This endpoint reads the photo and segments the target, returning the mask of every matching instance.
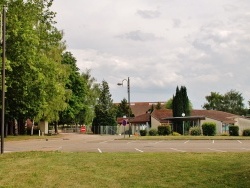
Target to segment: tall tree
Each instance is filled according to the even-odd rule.
[[[204,104],[203,107],[204,109],[211,110],[222,110],[224,101],[224,96],[217,92],[211,92],[210,95],[209,95],[205,97],[207,101],[208,102]]]
[[[168,109],[172,109],[173,107],[173,98],[170,98],[165,104],[165,108]]]
[[[22,124],[26,118],[30,118],[38,120],[42,119],[50,121],[55,120],[59,118],[58,113],[66,107],[65,101],[68,94],[65,88],[66,79],[68,78],[67,67],[61,64],[61,54],[65,47],[64,43],[62,40],[62,33],[55,28],[54,23],[55,12],[49,11],[53,1],[51,0],[46,1],[20,0],[8,0],[7,23],[7,38],[6,43],[8,47],[6,50],[6,55],[8,59],[8,64],[6,72],[6,84],[7,88],[6,97],[6,102],[7,120],[12,121],[16,119]],[[19,127],[24,129],[24,126]]]
[[[117,109],[116,117],[121,117],[126,116],[127,118],[130,114],[130,117],[133,117],[134,115],[132,113],[131,107],[130,109],[127,101],[125,98],[124,98],[118,106]]]
[[[224,98],[224,99],[223,111],[226,111],[235,114],[241,115],[245,115],[246,109],[245,111],[244,102],[243,104],[244,98],[241,96],[243,95],[235,90],[230,90],[229,92],[225,93]]]
[[[95,117],[92,124],[92,129],[93,133],[98,134],[100,131],[100,126],[114,126],[116,125],[116,121],[115,119],[116,113],[113,104],[113,100],[111,99],[111,95],[109,89],[108,83],[105,81],[103,81],[100,87],[100,93],[99,98],[95,107]]]
[[[157,104],[155,108],[158,110],[162,108],[162,106],[160,102],[157,102]]]
[[[203,106],[204,109],[211,110],[217,110],[231,113],[239,115],[246,115],[246,110],[243,103],[244,99],[242,96],[242,94],[235,90],[229,90],[231,91],[227,92],[223,95],[220,94],[216,92],[211,92],[211,94],[210,95],[205,97],[207,101]]]
[[[183,112],[185,115],[186,116],[190,116],[191,106],[190,107],[191,102],[189,100],[187,95],[187,91],[185,86],[181,86],[180,90],[178,86],[177,86],[176,90],[176,94],[173,97],[173,105],[172,103],[173,111],[173,116],[176,117],[182,117]],[[178,121],[174,122],[174,130],[180,133],[184,132],[183,131],[182,127],[180,126],[182,122],[183,121]]]
[[[67,107],[61,114],[60,119],[62,123],[71,124],[77,124],[82,123],[81,120],[83,114],[82,113],[86,107],[85,104],[86,99],[87,95],[87,84],[83,77],[80,75],[79,70],[76,64],[76,60],[70,52],[65,52],[62,56],[62,64],[68,65],[70,67],[69,72],[69,77],[66,84],[66,89],[70,91],[71,92],[71,96],[69,99]]]

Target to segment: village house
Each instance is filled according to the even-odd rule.
[[[135,117],[130,117],[131,129],[131,134],[139,134],[140,130],[155,128],[156,130],[159,125],[167,125],[165,124],[171,125],[173,130],[177,130],[177,127],[174,127],[173,122],[177,121],[179,122],[187,122],[188,120],[190,126],[201,126],[205,122],[214,122],[216,125],[216,134],[218,135],[228,133],[229,129],[229,125],[235,125],[239,127],[239,133],[241,136],[244,129],[250,129],[250,119],[244,116],[241,116],[225,112],[213,110],[192,110],[190,116],[178,117],[173,117],[172,110],[170,109],[154,109],[152,113],[150,113],[150,108],[151,110],[152,105],[156,106],[157,102],[136,102],[131,104],[131,109]],[[122,122],[123,118],[118,118],[117,121],[120,127],[118,131],[121,135],[124,131],[128,131],[128,126],[123,127]],[[182,126],[182,123],[181,124],[176,126]]]

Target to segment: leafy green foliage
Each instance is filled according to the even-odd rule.
[[[208,136],[214,136],[216,133],[216,124],[213,122],[206,122],[202,124],[202,129],[203,135]]]
[[[147,130],[140,130],[140,135],[142,136],[146,136],[147,134]]]
[[[173,107],[173,98],[170,98],[165,104],[165,108],[168,109],[172,109]]]
[[[104,126],[114,126],[116,125],[116,121],[115,119],[116,113],[115,109],[113,105],[113,100],[111,99],[111,95],[109,91],[109,87],[107,82],[105,81],[103,81],[101,86],[100,87],[100,93],[99,98],[95,107],[95,118],[93,119],[92,128],[93,133],[98,134],[99,132],[99,128],[97,127]]]
[[[150,129],[149,131],[149,135],[152,136],[156,136],[158,132],[157,129]]]
[[[26,1],[18,0],[8,2],[7,21],[7,34],[6,47],[7,45],[6,54],[9,64],[9,69],[6,70],[6,84],[7,88],[6,97],[6,103],[7,117],[8,121],[12,121],[15,119],[25,119],[29,117],[37,120],[44,119],[50,121],[58,120],[60,111],[65,109],[67,105],[65,101],[69,97],[69,92],[65,88],[66,79],[68,78],[67,67],[61,64],[61,54],[65,47],[64,42],[62,42],[62,33],[54,27],[54,21],[55,13],[49,10],[52,4],[52,0],[46,1],[36,1],[28,0]]]
[[[201,134],[201,128],[198,126],[193,126],[195,127],[191,127],[189,130],[189,134],[193,136],[200,136]]]
[[[128,116],[133,117],[134,115],[132,112],[131,107],[130,109],[127,101],[125,98],[120,102],[122,103],[118,104],[116,117],[124,117],[122,116],[130,117]]]
[[[243,136],[250,136],[250,129],[244,129],[242,135]]]
[[[181,86],[180,90],[178,86],[177,86],[176,91],[176,93],[173,97],[172,105],[173,117],[182,117],[183,112],[185,115],[186,116],[190,116],[191,108],[191,103],[188,98],[187,93],[186,87],[185,86]],[[180,121],[175,121],[174,123],[176,128],[177,129],[173,131],[176,131],[180,133],[184,132],[183,131],[182,127],[180,125],[184,122]]]
[[[61,123],[65,124],[83,124],[89,122],[90,120],[89,116],[91,116],[92,109],[90,109],[90,107],[95,105],[94,101],[96,101],[91,98],[93,97],[97,97],[92,90],[92,87],[93,81],[88,71],[85,73],[80,74],[78,68],[76,64],[76,60],[70,52],[65,52],[62,56],[62,63],[70,67],[69,74],[70,74],[68,79],[66,83],[66,89],[70,91],[71,91],[71,96],[67,102],[68,106],[67,107],[64,111],[60,113],[60,119]]]
[[[171,126],[169,125],[162,125],[158,126],[158,134],[160,135],[167,136],[165,135],[170,135],[171,133]]]
[[[229,128],[229,135],[232,136],[239,136],[239,127],[234,125],[230,125]]]
[[[162,106],[160,102],[157,102],[157,104],[155,108],[156,109],[158,110],[162,108]]]
[[[240,115],[244,115],[247,113],[247,109],[245,109],[243,101],[244,101],[244,98],[243,98],[241,93],[240,93],[235,90],[230,90],[230,91],[226,93],[223,95],[216,92],[211,92],[211,94],[205,97],[207,101],[203,106],[204,109],[211,110],[217,110],[231,113]]]

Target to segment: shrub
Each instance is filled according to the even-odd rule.
[[[189,130],[189,134],[193,136],[197,136],[201,135],[201,128],[198,126],[194,126],[196,127],[191,127]]]
[[[238,126],[230,125],[229,128],[229,135],[232,136],[239,136],[239,127]]]
[[[203,135],[210,136],[214,136],[216,133],[216,124],[213,122],[206,122],[202,124],[202,127]]]
[[[172,135],[175,136],[181,136],[181,134],[177,132],[173,132]]]
[[[158,126],[158,134],[161,135],[166,136],[164,135],[169,135],[171,132],[171,126],[169,125],[162,125]]]
[[[219,136],[229,136],[229,134],[227,133],[223,133]]]
[[[156,136],[157,134],[157,129],[150,129],[149,131],[149,135],[152,136]]]
[[[250,129],[247,129],[243,130],[243,132],[242,136],[250,136]]]
[[[140,130],[140,135],[142,136],[146,136],[147,134],[147,130]]]

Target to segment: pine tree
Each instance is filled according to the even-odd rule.
[[[185,86],[181,86],[180,90],[179,88],[178,85],[176,89],[176,93],[173,97],[173,102],[172,107],[173,105],[173,117],[182,117],[183,112],[185,115],[186,116],[190,116],[190,111],[191,107],[190,102],[187,95],[187,91]],[[182,127],[180,126],[182,123],[182,121],[175,121],[174,124],[174,131],[181,133],[183,132]]]
[[[115,109],[113,105],[113,100],[111,99],[111,95],[109,89],[108,83],[105,81],[103,81],[100,88],[100,95],[96,106],[95,107],[95,117],[92,124],[92,130],[94,134],[99,134],[100,132],[100,126],[115,126],[116,124],[115,116],[116,114]]]

